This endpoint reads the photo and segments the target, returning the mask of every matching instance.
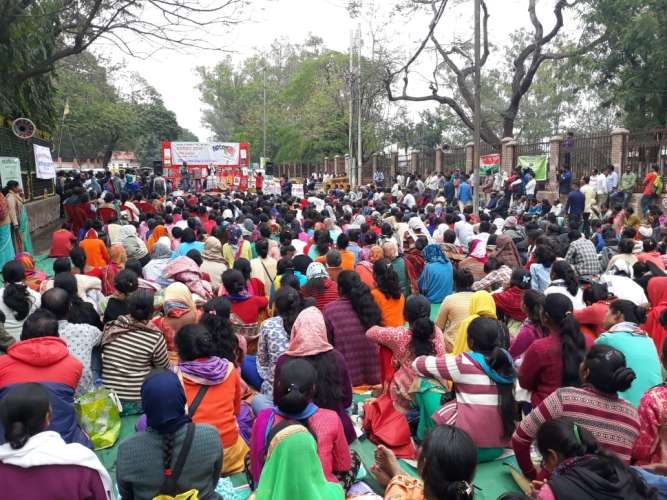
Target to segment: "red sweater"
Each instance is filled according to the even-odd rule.
[[[301,287],[301,294],[305,297],[311,297],[315,299],[317,308],[321,311],[323,311],[325,306],[339,298],[338,290],[336,282],[335,282],[330,279],[326,279],[323,291],[321,292],[314,290],[308,293],[305,285]]]
[[[524,292],[524,290],[514,286],[499,293],[491,294],[495,302],[497,309],[503,312],[508,318],[522,322],[526,319],[527,315],[521,308]]]
[[[600,301],[580,310],[575,311],[574,314],[580,325],[588,327],[595,338],[605,331],[603,324],[604,318],[609,308],[609,301]]]
[[[534,341],[526,351],[518,375],[519,382],[522,387],[533,392],[531,396],[531,402],[534,408],[538,405],[549,395],[557,389],[562,386],[562,374],[563,370],[560,335],[556,332],[551,332],[545,337]],[[585,336],[586,349],[590,348],[592,341]]]
[[[261,311],[267,308],[268,304],[268,299],[264,296],[251,296],[245,300],[237,301],[232,301],[231,311],[239,317],[244,323],[249,324],[255,323],[258,321],[258,317]]]
[[[61,383],[76,389],[84,366],[79,360],[70,355],[65,341],[57,337],[41,337],[17,342],[9,347],[6,356],[0,356],[0,387],[18,383],[33,382],[46,382]]]

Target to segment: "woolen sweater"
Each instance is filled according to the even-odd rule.
[[[368,340],[365,335],[366,329],[361,322],[349,299],[341,298],[326,305],[324,309],[324,318],[329,342],[338,350],[345,359],[352,385],[374,385],[380,383],[379,350],[376,344]]]
[[[534,408],[545,398],[562,385],[563,367],[560,334],[552,331],[548,336],[535,340],[525,352],[518,376],[519,384],[525,389],[532,391],[531,402]],[[590,348],[591,342],[588,337],[585,337],[586,349]]]
[[[582,388],[568,387],[560,388],[535,407],[529,415],[523,419],[512,438],[512,444],[518,464],[528,479],[534,479],[537,474],[530,457],[530,447],[540,427],[544,422],[567,416],[575,421],[578,425],[592,433],[602,448],[614,453],[625,463],[629,464],[634,444],[639,434],[640,427],[637,410],[630,404],[617,396],[602,393],[591,387],[587,386]]]
[[[118,451],[116,470],[117,482],[120,495],[123,499],[144,500],[151,500],[157,495],[164,480],[163,469],[163,435],[150,430],[137,434],[120,443]],[[221,498],[215,491],[222,467],[223,456],[218,431],[210,425],[196,424],[192,445],[178,482],[184,491],[194,488],[198,489],[198,497],[202,500],[216,500]],[[183,426],[175,433],[171,466],[174,466],[185,439],[187,426]]]

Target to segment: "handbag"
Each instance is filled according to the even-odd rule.
[[[115,393],[106,387],[100,386],[80,396],[75,402],[75,407],[79,422],[82,427],[88,435],[93,445],[95,450],[99,450],[112,447],[118,439],[121,431],[121,420],[120,413],[122,407]]]
[[[363,428],[372,443],[377,445],[381,444],[392,450],[398,458],[411,459],[416,459],[416,448],[412,439],[409,425],[405,415],[396,410],[389,394],[386,392],[377,398],[364,403],[364,413]]]

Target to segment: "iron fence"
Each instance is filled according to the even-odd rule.
[[[443,171],[447,174],[456,169],[464,170],[466,167],[466,149],[465,145],[460,147],[451,147],[443,151]]]
[[[667,129],[655,129],[655,130],[633,133],[629,134],[623,158],[623,167],[630,166],[632,170],[637,176],[636,190],[641,191],[643,187],[643,179],[653,166],[658,166],[663,179],[667,180],[666,170],[667,158]]]
[[[611,163],[611,135],[607,134],[601,134],[584,137],[567,137],[561,144],[559,159],[559,166],[570,166],[574,180],[579,180],[583,177],[591,174],[593,169],[603,169]]]
[[[6,156],[19,158],[20,163],[22,180],[25,197],[27,201],[53,196],[55,193],[55,185],[53,179],[38,179],[36,176],[34,150],[32,145],[36,144],[52,148],[52,144],[48,141],[35,137],[26,140],[17,138],[10,128],[0,127],[0,156]]]

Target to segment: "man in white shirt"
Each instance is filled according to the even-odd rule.
[[[435,193],[438,189],[438,175],[434,173],[433,173],[427,178],[426,183],[426,188]]]
[[[416,186],[419,193],[423,193],[424,192],[426,187],[423,180],[422,180],[420,175],[418,175],[416,181]]]
[[[462,247],[463,247],[467,250],[470,242],[475,235],[474,234],[473,226],[468,222],[467,217],[469,216],[461,214],[462,220],[455,223],[454,228],[457,238]]]
[[[408,208],[412,210],[416,205],[416,200],[412,192],[408,191],[406,195],[403,198],[402,203],[406,205]]]
[[[528,181],[525,186],[525,188],[526,196],[530,199],[535,199],[536,181],[534,178],[534,176],[530,171],[527,175],[528,177]]]
[[[606,175],[602,172],[598,173],[598,169],[594,169],[591,178],[591,183],[592,183],[596,193],[596,199],[598,207],[601,207],[602,204],[606,202],[607,196],[607,188]]]
[[[402,174],[398,174],[396,177],[396,183],[398,184],[399,188],[403,187],[404,185],[405,180]]]

